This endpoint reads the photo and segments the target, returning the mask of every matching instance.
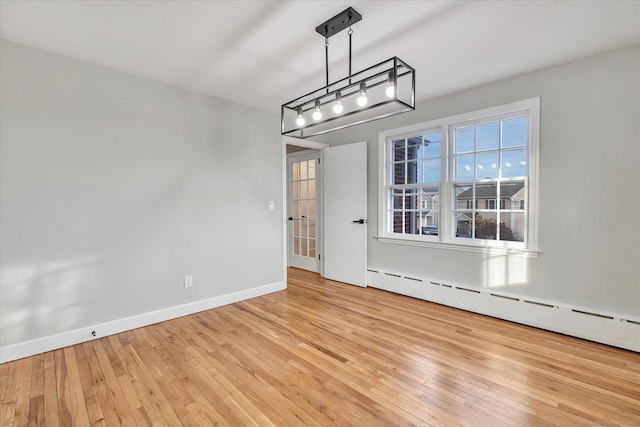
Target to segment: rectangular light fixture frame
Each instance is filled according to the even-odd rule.
[[[388,117],[415,109],[415,69],[397,57],[393,57],[349,76],[281,105],[281,133],[292,137],[307,138]],[[361,106],[355,103],[364,82],[368,100],[367,105]],[[334,114],[331,108],[339,94],[345,110],[340,114]],[[312,118],[317,100],[322,110],[322,117],[319,121]],[[389,97],[385,91],[390,84],[394,85],[393,96]],[[301,112],[306,124],[299,126],[296,121]]]

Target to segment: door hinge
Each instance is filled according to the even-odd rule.
[[[322,255],[318,254],[318,260],[321,260],[321,256]]]
[[[319,165],[321,161],[320,158],[317,158],[317,162]]]

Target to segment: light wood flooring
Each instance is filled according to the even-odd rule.
[[[312,273],[291,269],[288,290],[0,365],[1,426],[45,425],[50,426],[179,426],[183,425],[368,426],[637,426],[640,422],[640,354],[478,315],[370,288],[360,288],[325,280]]]

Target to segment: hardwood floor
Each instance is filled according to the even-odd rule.
[[[313,273],[291,269],[288,290],[0,365],[1,426],[45,425],[50,426],[120,425],[141,426],[219,425],[390,426],[403,425],[462,426],[636,426],[640,424],[640,354],[531,328],[369,288],[359,288],[325,280]]]

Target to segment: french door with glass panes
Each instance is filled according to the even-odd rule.
[[[308,154],[288,157],[288,260],[289,266],[319,272],[320,268],[318,249],[318,238],[317,215],[318,210],[320,174],[319,161],[320,155],[318,151]]]

